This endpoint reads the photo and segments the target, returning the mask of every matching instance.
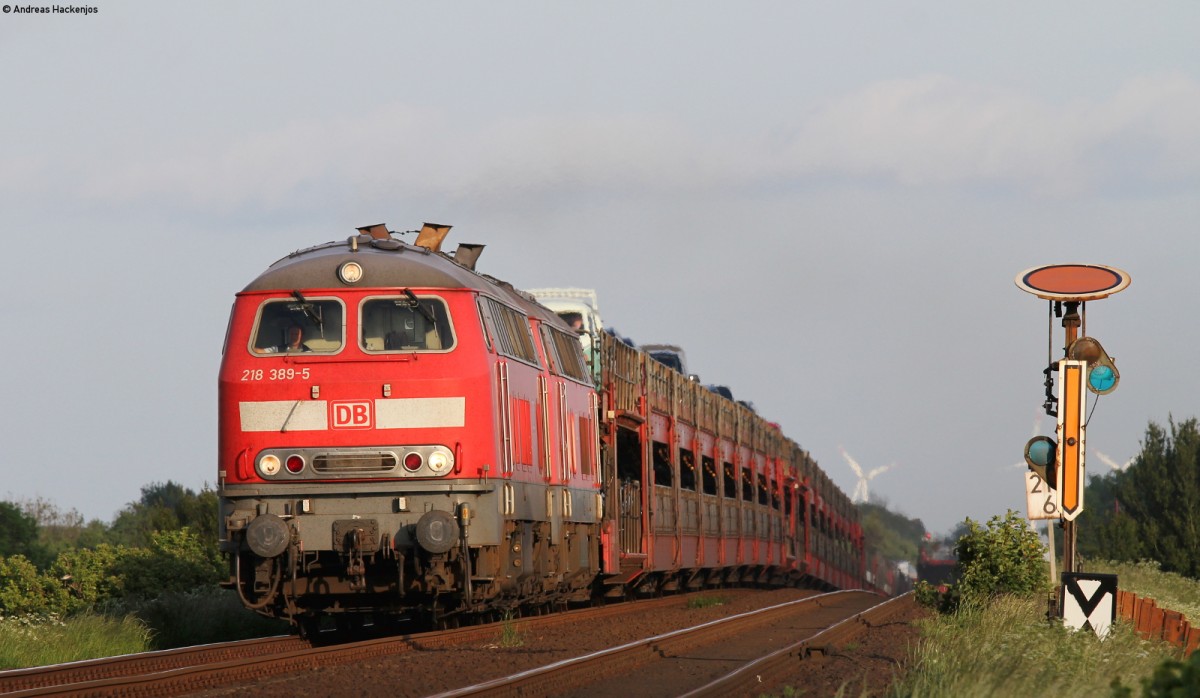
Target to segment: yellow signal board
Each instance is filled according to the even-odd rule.
[[[1083,511],[1085,452],[1085,430],[1084,417],[1086,402],[1086,381],[1087,361],[1065,360],[1058,361],[1059,375],[1058,444],[1057,448],[1059,509],[1064,520],[1072,521]]]

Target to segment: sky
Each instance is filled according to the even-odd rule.
[[[596,289],[605,323],[638,342],[680,344],[702,382],[727,385],[807,450],[848,494],[858,483],[842,451],[868,469],[893,466],[870,482],[870,494],[935,531],[1025,507],[1021,450],[1033,433],[1053,434],[1053,421],[1039,416],[1050,329],[1058,359],[1063,329],[1048,323],[1047,303],[1017,289],[1013,279],[1026,268],[1059,263],[1105,264],[1129,273],[1129,289],[1087,306],[1087,329],[1117,361],[1122,383],[1095,405],[1088,428],[1089,474],[1136,456],[1148,425],[1200,415],[1187,349],[1200,341],[1200,300],[1193,268],[1200,257],[1200,4],[1195,3],[715,2],[183,2],[94,0],[92,13],[0,13],[0,223],[6,239],[0,261],[3,324],[0,498],[42,499],[108,521],[149,483],[172,480],[194,489],[216,483],[216,372],[233,295],[280,256],[378,222],[403,232],[427,221],[454,225],[446,244],[483,243],[479,269],[521,287],[574,286]]]

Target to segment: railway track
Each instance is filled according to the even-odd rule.
[[[54,695],[40,691],[71,684],[84,684],[169,671],[209,664],[216,664],[238,659],[247,655],[274,655],[297,651],[312,647],[311,643],[294,636],[279,636],[252,640],[222,643],[127,655],[122,656],[0,672],[0,694],[37,695]]]
[[[566,625],[578,625],[609,616],[631,613],[651,613],[657,608],[685,603],[688,597],[713,593],[698,593],[638,601],[448,630],[320,646],[294,636],[287,636],[176,649],[49,666],[0,672],[0,694],[13,698],[40,696],[120,696],[125,697],[175,695],[278,675],[423,650],[435,650],[494,641],[502,624],[518,633],[536,632]],[[727,595],[756,593],[747,589],[722,590]]]
[[[604,696],[679,695],[691,698],[713,698],[737,695],[755,696],[785,679],[799,660],[828,654],[836,647],[850,642],[870,625],[880,623],[912,603],[911,594],[885,601],[872,592],[847,591],[824,594],[733,616],[562,661],[476,685],[437,694],[434,698],[458,698],[486,696]],[[795,641],[796,631],[801,630],[801,639]]]

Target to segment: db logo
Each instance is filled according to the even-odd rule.
[[[368,401],[335,401],[330,403],[332,427],[338,429],[368,429],[372,427],[372,403]]]

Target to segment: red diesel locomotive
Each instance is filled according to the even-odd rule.
[[[586,358],[575,330],[531,296],[473,270],[481,246],[463,245],[452,256],[439,251],[449,226],[426,225],[410,246],[379,225],[362,228],[348,239],[300,250],[272,265],[237,295],[228,329],[219,381],[219,478],[221,546],[230,561],[230,581],[247,607],[312,629],[325,613],[351,625],[368,615],[448,622],[467,616],[666,590],[736,583],[801,584],[827,588],[870,587],[856,510],[805,452],[747,407],[712,392],[604,331],[595,332]]]

